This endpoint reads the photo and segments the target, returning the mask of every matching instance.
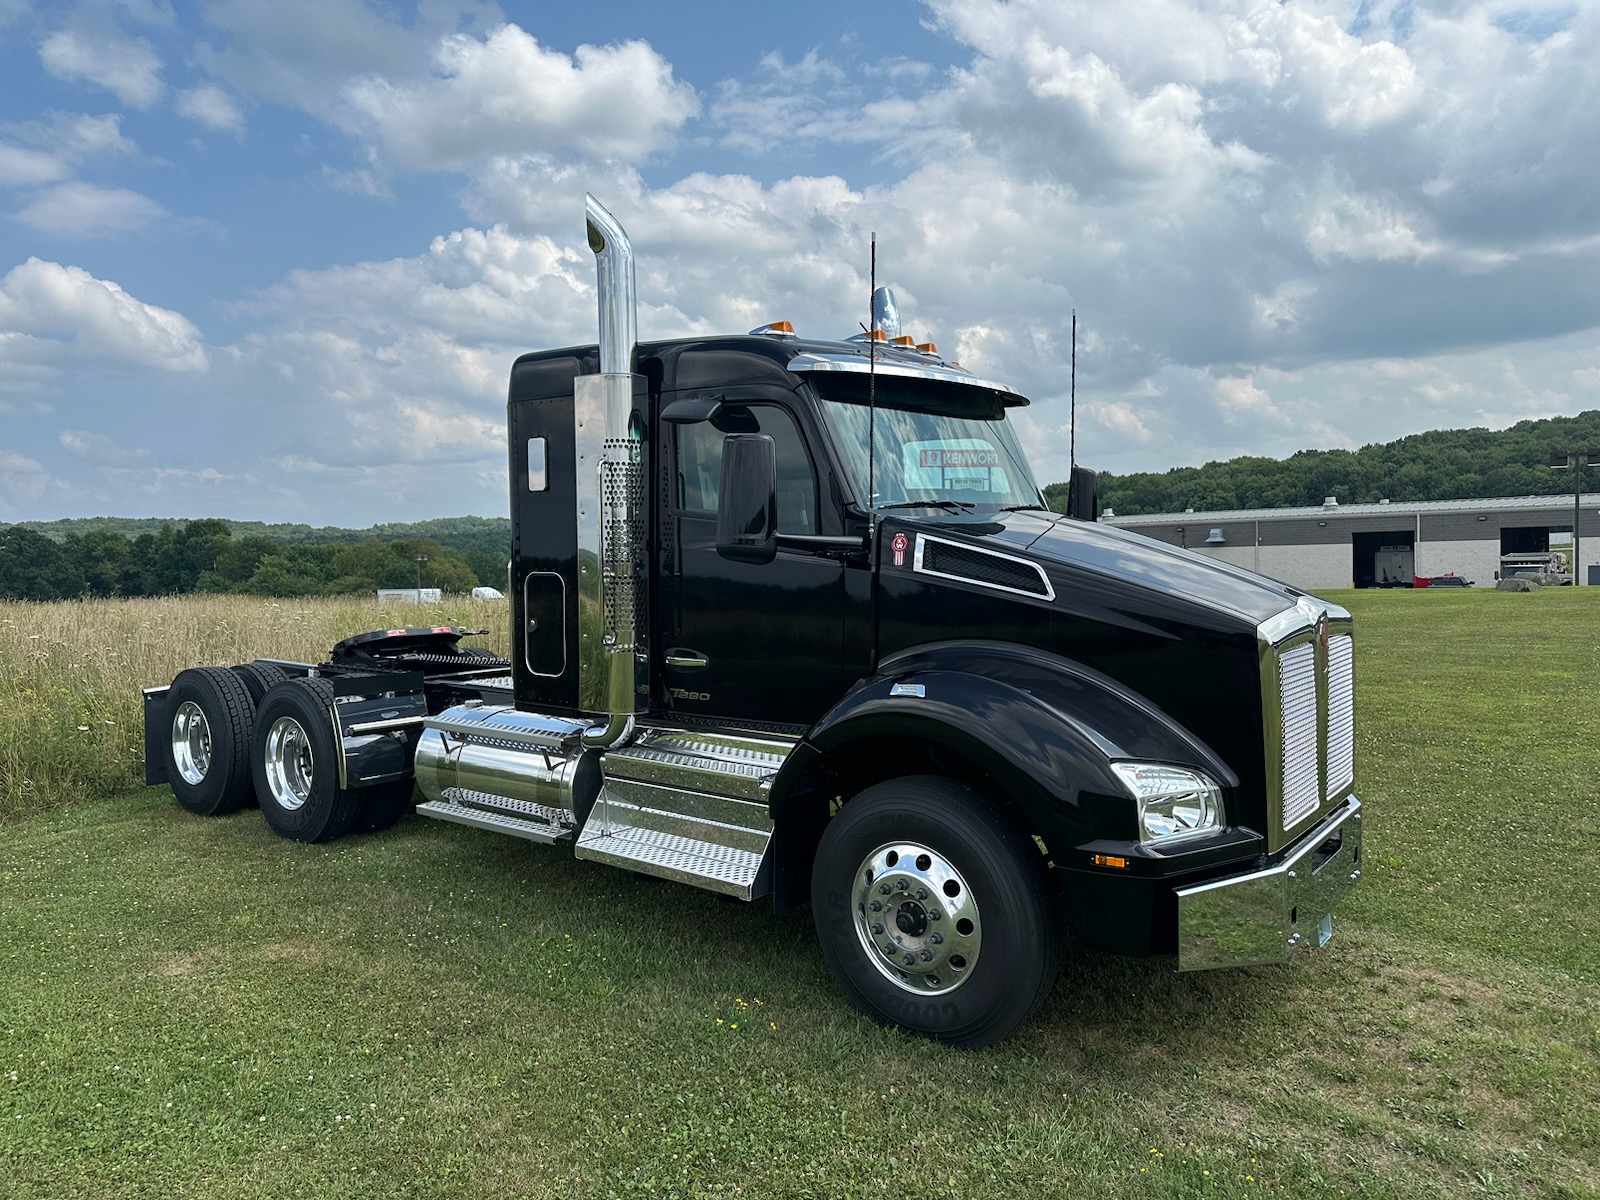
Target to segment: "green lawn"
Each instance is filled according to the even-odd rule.
[[[805,913],[787,916],[571,859],[568,852],[414,818],[381,835],[308,848],[274,839],[254,811],[212,821],[186,816],[163,788],[58,809],[0,827],[0,1195],[23,1197],[435,1196],[548,1195],[1340,1197],[1600,1196],[1600,920],[1593,881],[1600,866],[1600,589],[1533,594],[1390,592],[1339,595],[1357,615],[1359,792],[1368,805],[1366,874],[1325,951],[1286,967],[1175,976],[1169,965],[1073,953],[1044,1013],[1005,1044],[965,1053],[887,1033],[853,1012],[825,971]]]

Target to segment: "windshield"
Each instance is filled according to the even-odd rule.
[[[978,508],[1043,507],[1042,496],[1002,407],[981,395],[973,405],[950,404],[948,394],[928,397],[927,407],[916,406],[915,390],[904,387],[887,404],[879,402],[875,415],[873,483],[877,507],[917,505]],[[869,408],[865,404],[822,396],[822,408],[835,432],[857,495],[866,496],[868,489]]]

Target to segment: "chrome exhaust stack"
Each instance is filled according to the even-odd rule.
[[[635,406],[635,389],[643,382],[631,372],[637,336],[635,278],[631,245],[619,222],[591,195],[586,195],[587,239],[597,259],[599,374],[578,376],[575,381],[575,429],[578,489],[577,507],[579,666],[579,707],[581,712],[605,718],[582,734],[586,746],[610,748],[624,744],[631,738],[641,693],[648,697],[647,611],[645,548],[645,422],[642,406]]]

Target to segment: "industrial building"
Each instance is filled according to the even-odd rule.
[[[1106,509],[1101,521],[1174,545],[1183,546],[1307,589],[1408,586],[1415,577],[1463,577],[1478,586],[1494,586],[1507,555],[1559,554],[1577,583],[1600,587],[1600,493],[1583,493],[1577,499],[1577,546],[1574,554],[1574,496],[1550,495],[1485,499],[1340,505],[1334,496],[1315,507],[1119,516]]]

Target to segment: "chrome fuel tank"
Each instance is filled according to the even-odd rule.
[[[528,713],[509,708],[469,704],[455,707],[427,720],[416,751],[415,772],[417,783],[429,801],[457,800],[469,793],[506,799],[574,813],[580,822],[600,789],[600,752],[581,745],[585,722]]]

